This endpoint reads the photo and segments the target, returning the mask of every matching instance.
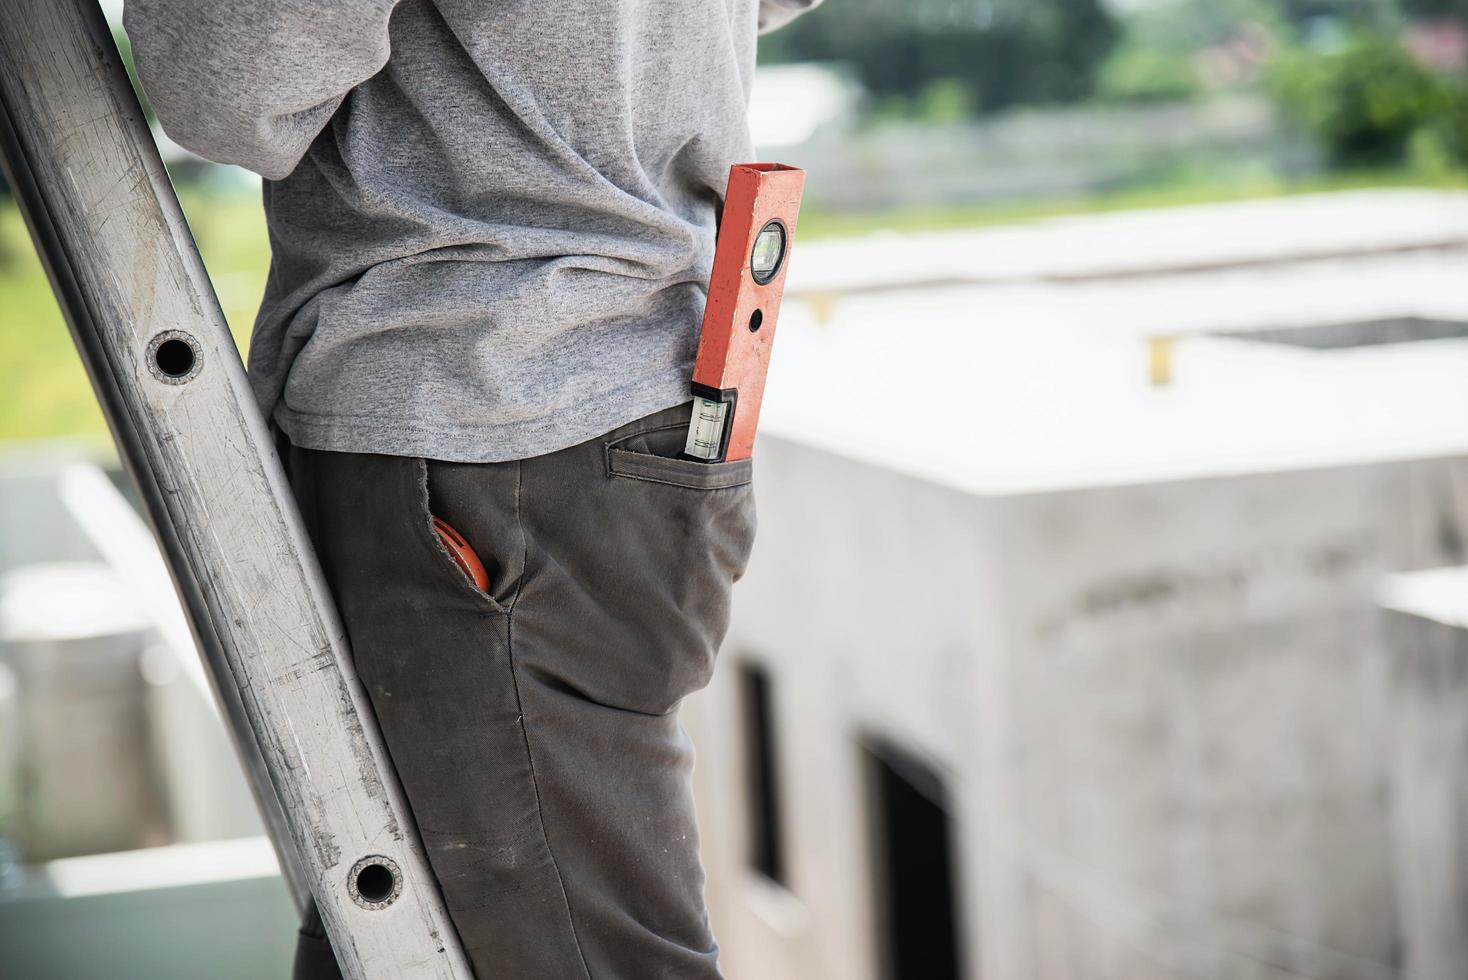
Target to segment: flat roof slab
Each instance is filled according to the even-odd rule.
[[[966,284],[930,282],[842,294],[808,286],[839,255],[847,276],[887,274],[954,247],[955,235],[914,236],[801,246],[796,252],[762,419],[763,431],[981,494],[1006,494],[1437,456],[1468,452],[1468,340],[1452,339],[1316,350],[1217,334],[1236,331],[1411,317],[1468,322],[1468,193],[1370,192],[1045,223],[1055,256],[1082,255],[1112,234],[1131,243],[1163,230],[1151,273],[1134,266],[1147,250],[1128,244],[1131,273],[1114,278],[1022,279]],[[1210,220],[1191,223],[1194,236],[1231,228],[1227,254],[1277,256],[1266,263],[1168,271],[1166,259],[1186,251],[1178,235],[1201,210]],[[1311,248],[1361,225],[1377,225],[1371,246],[1323,260]],[[1155,338],[1170,337],[1171,383],[1156,386],[1148,379]],[[1281,221],[1303,253],[1280,248]],[[1215,241],[1199,245],[1191,254],[1224,254]],[[1465,244],[1445,240],[1455,222]],[[1008,232],[975,232],[967,238],[1005,237]]]

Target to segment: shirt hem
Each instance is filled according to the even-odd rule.
[[[417,457],[460,463],[489,463],[531,458],[574,446],[650,414],[688,402],[692,396],[687,381],[675,384],[642,385],[598,396],[600,410],[592,412],[577,411],[511,423],[475,426],[418,419],[306,414],[290,409],[283,401],[277,404],[273,419],[295,446],[312,450]]]

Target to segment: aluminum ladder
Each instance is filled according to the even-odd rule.
[[[123,459],[137,484],[298,908],[313,895],[347,978],[472,978],[348,653],[345,637],[230,333],[97,0],[0,0],[0,156]]]

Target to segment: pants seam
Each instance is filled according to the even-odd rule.
[[[565,882],[551,842],[545,819],[528,720],[521,695],[513,641],[514,627],[514,611],[521,596],[528,567],[528,540],[523,523],[521,505],[523,482],[523,461],[516,461],[515,519],[522,538],[521,576],[506,610],[507,653],[516,702],[521,717],[522,737],[525,746],[540,828],[561,893],[572,937],[586,980],[591,980],[591,972],[577,931]]]

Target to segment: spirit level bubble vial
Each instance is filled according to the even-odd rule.
[[[732,167],[721,220],[699,347],[692,380],[693,414],[684,453],[689,458],[710,463],[746,459],[751,457],[771,348],[791,251],[805,175],[802,170],[779,164],[743,164]]]

